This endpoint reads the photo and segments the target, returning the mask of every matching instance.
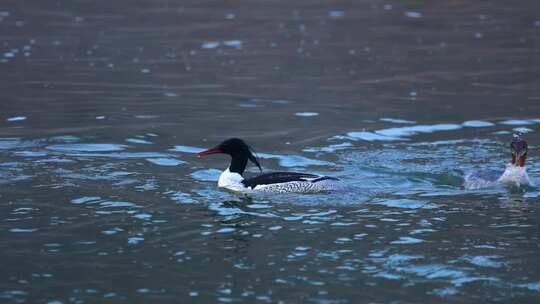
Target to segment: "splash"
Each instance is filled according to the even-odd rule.
[[[534,186],[530,181],[525,167],[519,167],[511,164],[507,164],[505,171],[501,174],[494,171],[474,171],[467,174],[465,176],[463,185],[466,190],[477,190],[492,187],[503,184],[503,185],[520,187],[525,186]]]
[[[485,175],[483,172],[470,172],[465,175],[463,187],[467,190],[477,190],[491,187],[497,184],[497,177],[490,173]]]
[[[499,179],[497,181],[504,184],[510,185],[514,185],[518,187],[523,186],[531,185],[527,172],[525,167],[515,166],[511,164],[507,164],[506,169]]]

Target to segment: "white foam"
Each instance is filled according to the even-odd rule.
[[[250,204],[245,207],[247,207],[251,209],[267,209],[272,207],[271,205],[267,204]]]
[[[176,97],[179,95],[173,92],[164,92],[163,95],[167,97]]]
[[[320,114],[316,112],[298,112],[294,114],[297,116],[304,117],[312,117],[317,116]]]
[[[189,153],[198,153],[203,151],[206,149],[195,147],[179,145],[177,145],[173,147],[175,148],[168,150],[171,151]]]
[[[80,141],[80,138],[75,136],[67,135],[63,136],[58,136],[52,137],[49,139],[50,141],[59,142],[70,143],[74,143]]]
[[[157,115],[135,115],[134,117],[138,119],[152,119],[159,118],[159,116]]]
[[[534,283],[530,283],[519,285],[522,287],[539,292],[540,292],[540,282],[532,282]]]
[[[126,139],[127,142],[137,144],[152,144],[152,142],[146,140],[134,138],[130,138]]]
[[[128,244],[131,245],[135,245],[141,242],[142,241],[144,241],[144,237],[140,236],[134,236],[136,237],[132,237],[128,238]]]
[[[8,231],[15,233],[27,233],[34,232],[38,230],[37,228],[13,228]]]
[[[146,160],[154,164],[162,166],[177,166],[186,162],[178,160],[177,159],[169,158],[168,158],[148,158]]]
[[[147,213],[139,213],[135,215],[132,217],[142,220],[147,220],[151,219],[152,215]]]
[[[523,133],[528,133],[533,132],[533,130],[529,128],[525,127],[520,127],[516,128],[513,128],[513,131],[517,131]]]
[[[425,242],[424,240],[411,237],[400,237],[399,239],[391,242],[391,244],[401,244],[399,245],[406,244],[416,244],[420,243]]]
[[[421,18],[422,16],[423,15],[419,12],[413,11],[407,11],[403,14],[406,14],[404,15],[410,18]]]
[[[347,133],[347,137],[354,140],[376,141],[391,141],[402,140],[406,140],[406,139],[391,137],[376,134],[372,132],[364,131],[360,132],[351,132]]]
[[[109,235],[113,235],[123,231],[125,230],[117,227],[114,227],[114,228],[101,231],[102,234]]]
[[[100,205],[103,208],[117,208],[121,207],[134,208],[141,207],[136,204],[130,202],[122,201],[104,201],[106,202],[101,202]]]
[[[379,120],[381,121],[394,123],[399,124],[413,124],[417,122],[413,121],[407,120],[402,119],[390,118],[380,118]]]
[[[474,128],[483,127],[487,127],[494,126],[495,124],[488,121],[476,120],[472,120],[468,121],[465,121],[463,124],[464,127],[476,127]]]
[[[334,18],[340,18],[344,17],[345,13],[344,11],[338,10],[333,10],[328,12],[329,17]]]
[[[214,41],[210,41],[208,42],[204,42],[201,46],[201,48],[206,49],[212,49],[217,48],[220,44],[220,42]]]
[[[224,227],[226,228],[222,228],[216,231],[218,233],[228,233],[236,231],[236,229],[231,227]]]
[[[330,145],[326,147],[316,147],[306,148],[302,150],[305,152],[310,152],[314,153],[319,152],[331,153],[349,148],[354,146],[351,143],[347,142],[344,143],[331,145]]]
[[[445,131],[461,129],[462,127],[461,125],[453,124],[437,124],[433,125],[418,125],[409,127],[405,127],[384,129],[376,131],[377,134],[390,137],[398,138],[403,137],[407,137],[415,135],[421,133],[431,133],[439,131]]]
[[[274,218],[278,217],[278,216],[269,212],[265,213],[253,212],[245,211],[239,208],[233,207],[224,207],[223,204],[219,203],[211,203],[208,207],[209,209],[214,211],[223,216],[233,216],[242,214],[249,215],[266,218]]]
[[[510,119],[512,120],[507,120],[499,122],[500,124],[507,125],[531,125],[535,123],[535,121],[533,120],[526,120]]]
[[[414,255],[396,254],[392,254],[387,257],[385,263],[386,266],[394,266],[406,264],[410,262],[426,258],[422,255]]]
[[[88,196],[87,196],[71,200],[71,203],[76,204],[84,204],[88,203],[92,204],[94,203],[98,203],[101,198],[101,197],[94,196],[90,197]]]
[[[399,208],[412,209],[434,209],[439,208],[439,205],[425,201],[414,200],[408,199],[391,199],[389,200],[379,201],[375,203],[381,205],[383,205],[389,207]]]
[[[40,157],[47,156],[48,153],[43,151],[18,151],[20,152],[15,152],[15,155],[23,157]]]
[[[179,191],[169,193],[168,191],[167,194],[170,194],[171,199],[180,203],[190,204],[195,202],[195,201],[191,196],[190,194],[181,192]]]
[[[497,256],[474,256],[472,257],[467,257],[466,260],[467,260],[471,263],[478,266],[483,267],[499,268],[503,266],[503,263],[496,261],[492,260],[499,257]]]
[[[227,40],[222,43],[226,46],[240,48],[242,47],[242,41],[240,40]]]
[[[22,121],[27,119],[27,117],[25,116],[14,116],[16,117],[11,117],[6,119],[6,121],[11,122]]]

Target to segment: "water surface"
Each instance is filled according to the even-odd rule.
[[[394,302],[399,303],[437,302],[452,303],[504,302],[537,303],[540,298],[539,219],[540,190],[535,186],[517,188],[500,185],[464,189],[465,175],[481,171],[496,177],[509,161],[511,133],[520,129],[529,143],[529,175],[533,184],[540,185],[537,150],[540,124],[539,6],[534,0],[519,3],[458,1],[440,3],[361,1],[248,1],[217,3],[195,1],[83,2],[8,2],[0,5],[0,198],[0,298],[2,303],[167,303],[171,302],[318,303]],[[317,195],[271,194],[238,195],[217,189],[215,181],[228,162],[227,156],[198,158],[193,154],[233,136],[243,138],[255,148],[265,171],[282,170],[313,172],[338,177],[352,186],[349,192]],[[259,173],[251,166],[247,175]]]

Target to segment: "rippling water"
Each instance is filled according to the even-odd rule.
[[[536,149],[540,124],[539,7],[534,0],[519,3],[456,1],[441,3],[361,1],[329,2],[319,1],[284,2],[246,1],[230,3],[155,1],[97,3],[91,2],[7,2],[0,5],[0,186],[0,303],[18,303],[247,302],[291,303],[422,302],[505,302],[536,303],[540,299],[539,234],[540,174]],[[224,155],[199,159],[193,154],[232,136],[244,138],[255,148],[265,170],[307,171],[341,178],[351,186],[348,192],[315,195],[265,194],[238,195],[217,189],[216,180],[229,161]],[[488,182],[500,176],[510,158],[509,143],[514,130],[522,131],[529,144],[528,172],[532,185],[517,188]],[[480,179],[467,184],[472,174]],[[259,171],[250,166],[248,175]]]

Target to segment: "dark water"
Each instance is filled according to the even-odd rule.
[[[540,191],[534,186],[516,189],[498,185],[473,191],[462,188],[465,174],[479,168],[502,171],[509,158],[509,143],[513,129],[524,131],[530,147],[528,173],[533,183],[540,184],[537,152],[540,122],[540,4],[536,1],[312,1],[106,1],[5,1],[0,4],[0,303],[163,303],[180,302],[339,303],[488,302],[537,303],[540,299]],[[317,172],[341,178],[355,188],[345,193],[313,195],[237,195],[217,189],[215,180],[229,160],[220,156],[198,159],[191,153],[232,136],[242,137],[258,150],[264,169]]]

